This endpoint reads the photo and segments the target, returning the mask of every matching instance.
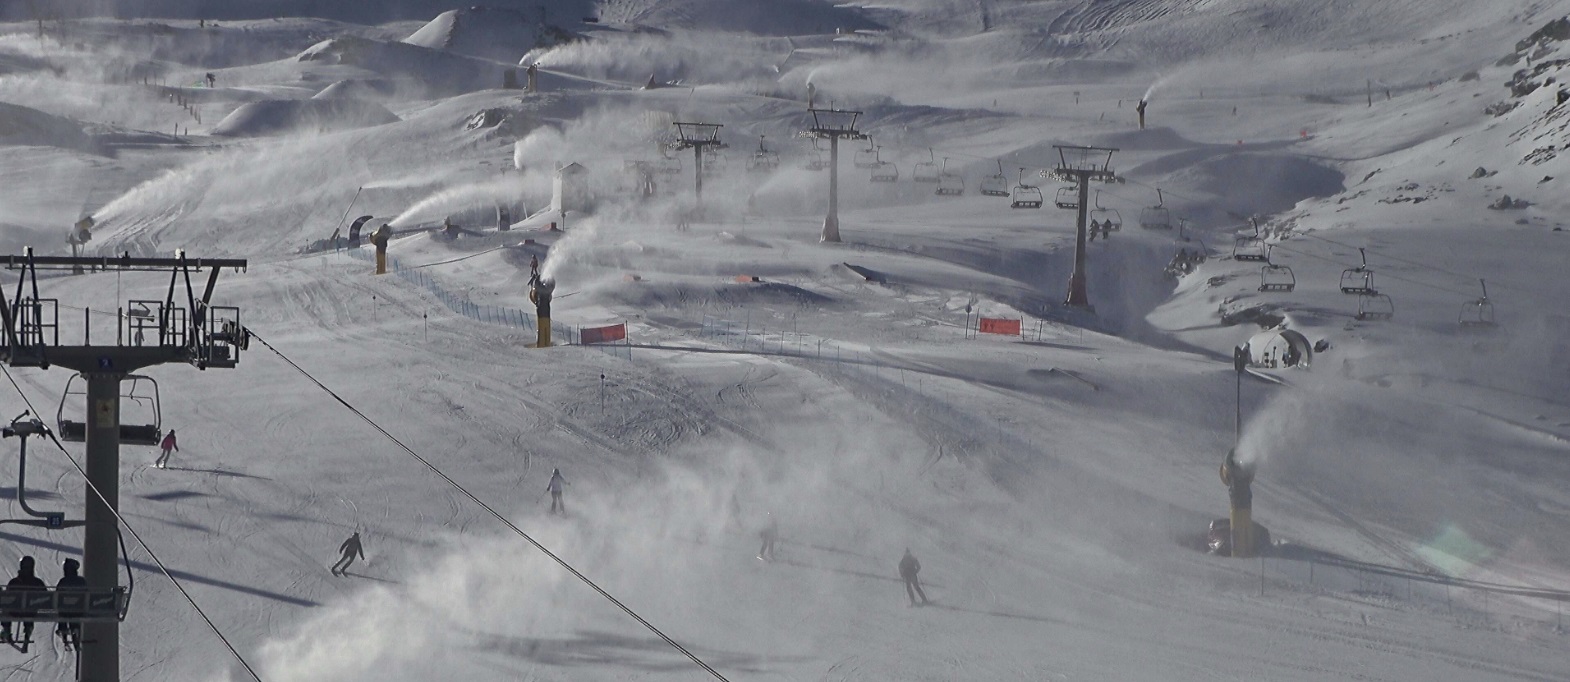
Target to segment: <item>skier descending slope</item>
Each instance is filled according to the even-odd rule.
[[[562,498],[563,490],[563,486],[567,484],[558,469],[553,469],[551,478],[547,486],[547,490],[550,494],[552,499],[552,504],[550,513],[565,515],[565,507]]]
[[[333,565],[332,570],[333,575],[344,576],[357,555],[361,560],[365,559],[360,539],[360,535],[358,530],[340,546],[341,557],[339,561]]]
[[[922,606],[930,603],[920,585],[918,575],[920,568],[919,561],[914,557],[908,547],[899,564],[899,574],[904,581],[911,606],[917,606],[916,597],[920,596]]]
[[[767,524],[760,533],[762,544],[757,559],[765,561],[773,561],[775,558],[774,546],[778,536],[778,528],[777,519],[773,517],[771,512],[766,512],[767,520]]]
[[[178,451],[177,440],[175,435],[175,431],[171,429],[162,441],[160,446],[162,452],[160,457],[156,460],[155,465],[161,469],[166,467],[172,451]]]

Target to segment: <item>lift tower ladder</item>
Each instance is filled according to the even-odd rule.
[[[867,135],[858,130],[858,121],[864,112],[851,110],[808,108],[812,120],[809,127],[799,135],[814,140],[828,139],[830,143],[830,167],[828,209],[820,237],[821,242],[840,242],[838,214],[838,149],[840,139],[855,140],[869,139]]]
[[[89,590],[113,588],[118,582],[118,513],[121,380],[142,368],[169,363],[191,364],[199,369],[234,368],[249,339],[237,308],[210,304],[219,273],[226,268],[242,272],[248,264],[244,259],[191,259],[179,251],[174,258],[36,256],[30,247],[20,255],[0,256],[0,265],[19,274],[14,294],[0,299],[0,361],[10,366],[46,369],[56,366],[74,370],[86,378],[86,474],[90,485],[86,494],[85,533],[83,552],[84,574]],[[122,306],[115,313],[115,338],[93,343],[91,307],[84,307],[79,345],[61,342],[58,300],[39,295],[38,270],[76,270],[169,273],[167,296],[153,304],[150,316],[131,317]],[[84,682],[116,682],[120,677],[118,619],[85,621],[79,671]],[[196,289],[191,281],[209,270],[205,288]]]

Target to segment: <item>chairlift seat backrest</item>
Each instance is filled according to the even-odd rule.
[[[1295,290],[1295,275],[1290,267],[1282,265],[1267,264],[1261,268],[1261,283],[1257,289],[1262,292],[1278,291],[1290,292]]]
[[[1172,229],[1172,223],[1169,209],[1159,206],[1143,208],[1140,217],[1140,226],[1145,229]]]
[[[127,606],[124,587],[88,589],[76,588],[22,588],[0,587],[0,612],[6,620],[17,621],[44,622],[114,621],[122,619]]]
[[[60,420],[57,425],[57,435],[62,441],[71,442],[85,442],[86,426],[84,422],[80,422],[67,420]]]

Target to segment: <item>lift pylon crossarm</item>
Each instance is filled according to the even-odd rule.
[[[242,273],[247,269],[247,259],[209,259],[121,257],[92,257],[13,255],[0,256],[0,262],[9,270],[53,270],[66,269],[76,266],[90,266],[105,270],[140,271],[160,271],[182,267],[200,270],[208,268],[229,268]]]
[[[870,138],[858,129],[859,118],[864,112],[852,110],[809,108],[808,112],[812,119],[810,127],[801,134],[805,136],[820,139],[834,138],[860,140]]]
[[[47,367],[58,364],[81,372],[110,371],[127,372],[165,362],[186,362],[199,367],[233,367],[248,335],[240,324],[238,308],[210,305],[218,275],[225,267],[244,272],[248,262],[243,259],[189,259],[182,253],[174,258],[96,258],[35,256],[29,248],[24,255],[0,256],[7,266],[21,269],[15,296],[0,308],[0,325],[4,326],[0,360],[15,366]],[[112,345],[92,345],[90,336],[81,346],[62,345],[59,340],[58,301],[39,297],[36,282],[38,269],[62,269],[77,265],[101,265],[123,271],[170,272],[170,280],[164,300],[132,301],[116,315],[117,335]],[[211,269],[200,297],[192,280],[192,270]],[[83,312],[90,329],[92,310]],[[26,284],[32,283],[30,296]]]
[[[69,588],[47,587],[43,589],[0,586],[0,619],[8,621],[39,622],[110,622],[123,620],[128,606],[125,587],[75,589]]]

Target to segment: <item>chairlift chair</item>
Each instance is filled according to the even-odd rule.
[[[1100,190],[1097,190],[1097,194],[1095,208],[1089,212],[1089,226],[1092,231],[1099,230],[1103,232],[1119,231],[1121,227],[1121,219],[1117,209],[1108,209],[1101,206],[1099,200]]]
[[[1259,292],[1292,292],[1295,288],[1295,275],[1289,266],[1273,264],[1269,259],[1269,250],[1267,249],[1266,265],[1261,267],[1261,282],[1258,288]]]
[[[682,163],[679,155],[671,155],[663,147],[661,150],[661,156],[655,163],[655,170],[660,173],[670,175],[678,174],[682,172]]]
[[[990,175],[982,179],[979,186],[979,191],[983,196],[998,197],[1006,197],[1010,196],[1009,188],[1006,177],[1003,173],[1000,159],[998,162],[998,173],[994,175]]]
[[[814,172],[820,172],[828,168],[828,163],[824,158],[823,153],[815,137],[812,141],[812,148],[807,154],[803,165],[803,169]]]
[[[1079,208],[1079,193],[1077,187],[1058,187],[1055,200],[1055,204],[1059,209],[1074,210]]]
[[[766,148],[764,144],[764,136],[760,136],[759,148],[748,158],[746,166],[748,171],[757,173],[766,172],[773,172],[779,165],[779,154]]]
[[[157,382],[149,376],[132,374],[125,377],[121,385],[126,387],[120,395],[123,416],[127,411],[123,408],[129,403],[151,418],[151,424],[119,424],[120,443],[126,445],[158,446],[162,439],[161,424],[161,402]],[[75,389],[75,383],[79,380],[86,381],[80,373],[75,373],[68,381],[57,411],[57,436],[64,442],[85,442],[87,430],[86,421],[73,421],[64,417],[64,409],[68,400],[73,396],[81,396],[84,403],[86,398],[86,388]]]
[[[1367,267],[1366,254],[1364,248],[1359,248],[1361,259],[1361,265],[1357,267],[1343,270],[1340,279],[1340,290],[1346,294],[1362,295],[1378,293],[1372,283],[1373,271]]]
[[[5,621],[78,623],[85,622],[123,622],[129,609],[131,586],[68,588],[52,588],[45,589],[0,587],[0,613]],[[41,421],[25,412],[0,431],[6,438],[17,436],[21,440],[16,485],[18,505],[30,518],[0,519],[0,524],[14,524],[55,530],[85,526],[85,520],[67,520],[63,512],[34,510],[26,501],[26,461],[28,436],[48,436],[48,429]],[[131,575],[128,557],[124,554],[123,539],[119,544],[127,575]],[[12,644],[25,653],[28,640],[11,640]],[[75,646],[81,641],[70,641]]]
[[[1377,293],[1364,294],[1359,297],[1359,305],[1354,317],[1359,321],[1382,320],[1388,320],[1393,318],[1394,310],[1393,301],[1389,295]]]
[[[873,145],[872,139],[868,137],[868,146],[864,149],[857,150],[853,158],[853,166],[857,168],[867,169],[871,169],[876,167],[880,161],[877,150]]]
[[[1164,197],[1161,190],[1157,188],[1158,196],[1158,204],[1142,210],[1140,217],[1140,226],[1145,229],[1164,229],[1169,230],[1173,228],[1170,210],[1164,207]]]
[[[703,174],[707,177],[715,177],[723,175],[726,171],[727,165],[726,157],[717,149],[713,147],[709,147],[704,150],[703,155]]]
[[[949,172],[946,168],[948,157],[945,157],[940,173],[938,186],[935,190],[935,194],[941,196],[958,196],[963,195],[965,187],[964,177],[956,173]]]
[[[1039,187],[1023,183],[1023,171],[1025,170],[1022,166],[1019,170],[1019,179],[1011,194],[1011,209],[1040,209],[1043,204],[1043,196]]]
[[[1486,281],[1479,279],[1483,291],[1482,298],[1462,303],[1458,320],[1461,327],[1474,329],[1481,328],[1490,328],[1496,326],[1494,306],[1489,299],[1486,290]]]
[[[880,153],[881,147],[876,147],[874,151],[876,162],[870,170],[869,180],[874,183],[893,183],[898,181],[900,175],[897,167],[894,163],[881,160]]]
[[[917,163],[914,168],[912,177],[915,182],[922,183],[938,183],[940,180],[940,172],[931,148],[929,148],[929,161]]]
[[[1260,233],[1257,221],[1253,221],[1254,233],[1253,237],[1237,237],[1234,243],[1233,258],[1238,261],[1267,262],[1269,260],[1266,242]]]

